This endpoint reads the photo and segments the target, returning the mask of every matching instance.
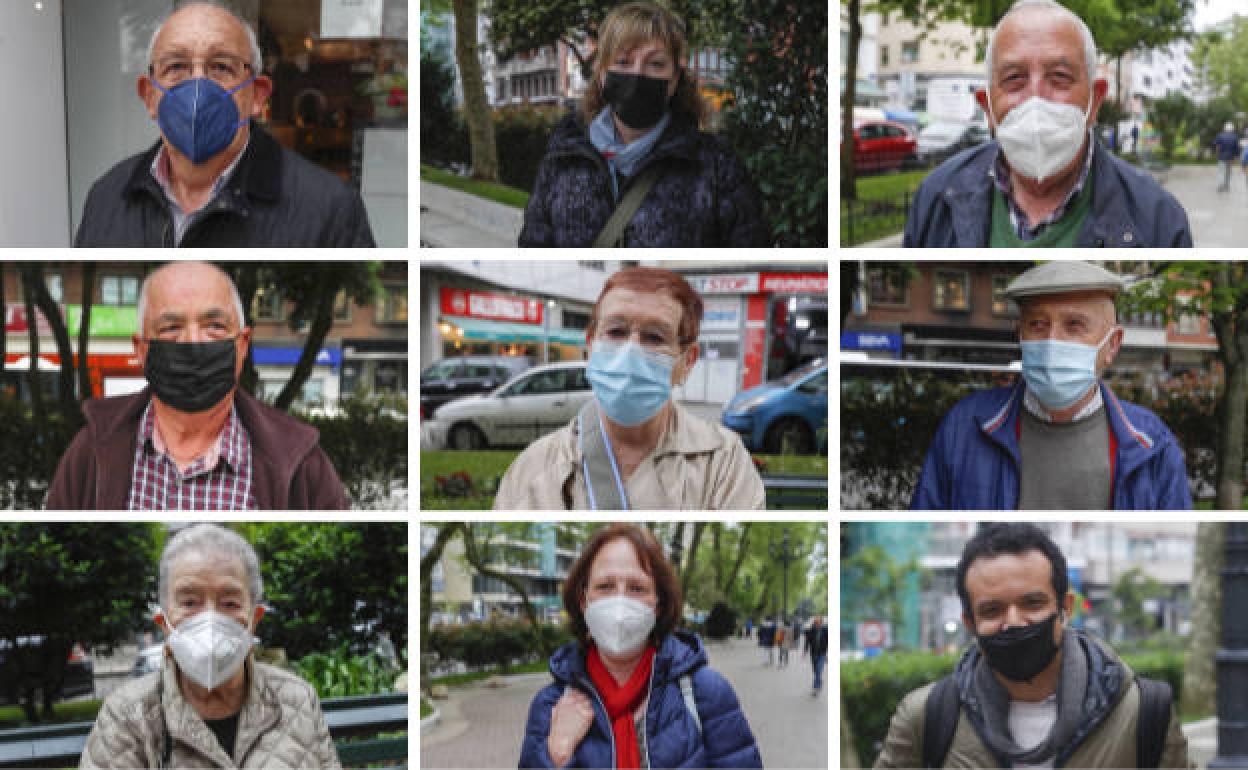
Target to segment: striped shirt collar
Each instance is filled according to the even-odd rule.
[[[1038,399],[1030,390],[1026,388],[1024,396],[1024,406],[1031,415],[1043,422],[1052,423],[1053,419]],[[1069,422],[1078,422],[1095,414],[1103,408],[1104,401],[1099,384],[1095,389],[1093,399],[1077,412]]]
[[[1026,243],[1039,237],[1048,227],[1061,219],[1070,207],[1072,202],[1083,190],[1090,175],[1096,144],[1093,134],[1089,129],[1084,163],[1074,185],[1054,212],[1034,226],[1029,226],[1027,216],[1015,202],[1010,171],[1004,155],[998,144],[996,157],[988,173],[995,186],[1004,196],[1010,216],[1011,227],[1018,238]]]
[[[241,433],[245,438],[245,432],[237,415],[236,407],[231,404],[231,411],[222,429],[211,446],[201,455],[193,460],[184,473],[188,475],[194,470],[205,471],[214,469],[222,459],[231,470],[237,472],[241,465],[242,443],[238,440]],[[140,438],[145,449],[164,455],[168,454],[167,447],[156,421],[152,404],[149,400],[140,423]]]

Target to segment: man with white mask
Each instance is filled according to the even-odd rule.
[[[1191,247],[1192,241],[1186,213],[1176,199],[1145,172],[1119,159],[1098,143],[1092,130],[1108,89],[1108,81],[1097,76],[1098,54],[1090,29],[1078,16],[1052,0],[1018,0],[995,27],[986,50],[987,87],[975,93],[994,134],[994,140],[959,153],[932,172],[917,191],[906,225],[903,245],[914,247]]]
[[[1117,398],[1101,377],[1121,350],[1125,330],[1117,324],[1113,298],[1122,288],[1122,279],[1101,267],[1081,262],[1051,261],[1023,272],[1005,289],[1005,296],[1018,304],[1022,378],[1016,385],[978,391],[958,402],[944,418],[929,449],[911,504],[917,510],[1175,510],[1192,508],[1183,450],[1165,424],[1153,412]]]
[[[341,766],[314,689],[307,682],[279,668],[256,662],[251,654],[253,633],[264,613],[263,588],[258,559],[252,546],[236,533],[216,525],[200,524],[184,529],[169,539],[160,560],[158,597],[160,606],[153,619],[167,639],[163,669],[134,681],[111,694],[103,703],[81,758],[81,768],[231,767],[244,768],[337,768]]]

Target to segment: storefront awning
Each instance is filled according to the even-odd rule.
[[[257,365],[275,365],[296,366],[302,354],[302,347],[264,347],[256,346],[252,348],[253,363]],[[338,348],[321,348],[313,364],[330,366],[336,369],[342,363],[342,351]]]
[[[543,328],[539,325],[490,321],[457,317],[444,317],[443,321],[454,327],[450,336],[471,340],[502,342],[535,342],[539,343],[543,341]],[[570,345],[584,345],[584,330],[560,329],[548,329],[547,338],[551,343]]]

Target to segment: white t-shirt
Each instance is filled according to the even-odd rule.
[[[1057,708],[1056,693],[1039,702],[1009,701],[1008,727],[1015,744],[1021,749],[1029,749],[1041,743],[1049,734],[1057,719]],[[1054,768],[1054,757],[1050,756],[1046,762],[1039,764],[1014,764],[1014,768]]]

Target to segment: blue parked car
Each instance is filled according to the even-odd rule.
[[[737,394],[724,408],[722,422],[726,427],[740,435],[747,449],[775,454],[785,451],[807,454],[827,450],[828,365],[825,359],[819,358],[778,379]]]

